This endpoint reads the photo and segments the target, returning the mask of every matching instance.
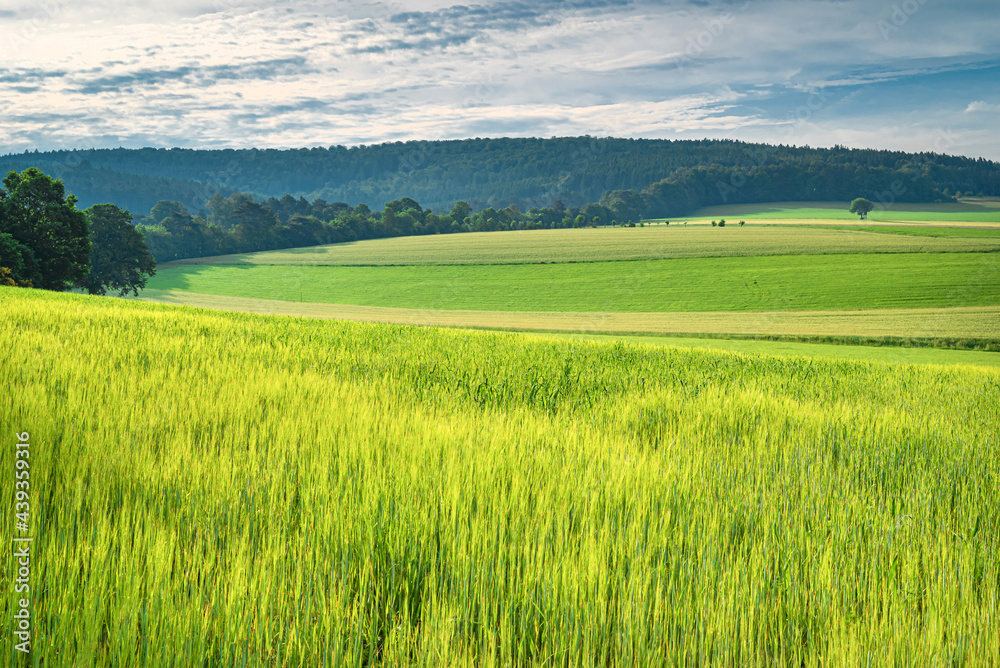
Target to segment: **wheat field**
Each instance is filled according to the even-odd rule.
[[[521,335],[228,313],[0,287],[0,432],[31,432],[34,658],[44,666],[145,665],[279,666],[988,665],[1000,663],[1000,495],[1000,370],[802,359],[623,344],[548,340]],[[13,479],[8,466],[0,490],[12,499]],[[13,596],[5,596],[1,613],[11,620]],[[10,545],[12,527],[5,521],[1,538]],[[12,592],[9,566],[0,587]]]

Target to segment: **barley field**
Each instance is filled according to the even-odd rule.
[[[1000,495],[1000,370],[986,368],[814,360],[628,344],[548,340],[522,335],[259,316],[0,287],[0,432],[31,432],[34,659],[44,666],[296,666],[995,665],[1000,662]],[[14,496],[10,465],[0,484],[4,497]],[[4,596],[2,618],[11,620],[13,596]],[[4,521],[0,538],[10,545],[12,526]],[[0,587],[12,592],[8,562]]]

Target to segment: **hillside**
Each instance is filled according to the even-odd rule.
[[[683,215],[701,206],[750,202],[848,200],[858,196],[895,202],[932,202],[955,194],[1000,195],[1000,165],[991,161],[929,153],[779,146],[723,140],[680,141],[581,137],[516,139],[510,138],[399,142],[367,146],[266,150],[114,149],[25,153],[0,157],[0,172],[37,166],[62,178],[84,205],[113,200],[142,215],[160,200],[178,200],[198,211],[213,194],[248,193],[262,199],[286,195],[381,208],[388,202],[406,195],[437,211],[447,210],[457,200],[469,201],[474,210],[515,204],[523,210],[561,200],[569,207],[597,201],[610,191],[643,191],[647,215]]]

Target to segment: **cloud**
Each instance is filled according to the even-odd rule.
[[[988,0],[969,0],[958,5],[925,4],[885,40],[879,37],[876,23],[892,13],[892,5],[858,0],[484,0],[461,5],[449,0],[294,0],[279,7],[264,0],[180,0],[164,5],[131,0],[78,0],[46,13],[24,3],[4,10],[22,19],[0,22],[0,152],[71,146],[95,136],[156,145],[286,147],[471,136],[582,134],[663,137],[724,137],[817,145],[863,141],[934,149],[937,130],[953,126],[960,139],[949,148],[1000,159],[1000,139],[989,133],[994,101],[988,97],[964,107],[969,90],[988,90],[1000,70],[1000,18]]]
[[[284,76],[297,76],[307,72],[306,59],[300,56],[229,65],[200,66],[193,64],[178,67],[162,69],[141,69],[120,74],[102,76],[81,82],[75,90],[88,95],[111,91],[117,92],[133,90],[138,87],[153,87],[172,81],[185,81],[190,84],[200,86],[211,85],[220,81],[245,79],[261,81],[265,81]]]
[[[970,103],[966,109],[966,113],[985,112],[1000,112],[1000,104],[989,104],[984,101],[981,100]]]

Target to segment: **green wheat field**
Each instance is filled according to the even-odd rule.
[[[1000,369],[814,359],[483,332],[261,316],[0,287],[0,429],[31,434],[34,655],[45,666],[269,666],[1000,665]],[[13,498],[13,477],[0,476],[2,495]],[[13,527],[4,521],[1,540],[10,545]],[[4,596],[2,615],[10,620],[13,602]]]

